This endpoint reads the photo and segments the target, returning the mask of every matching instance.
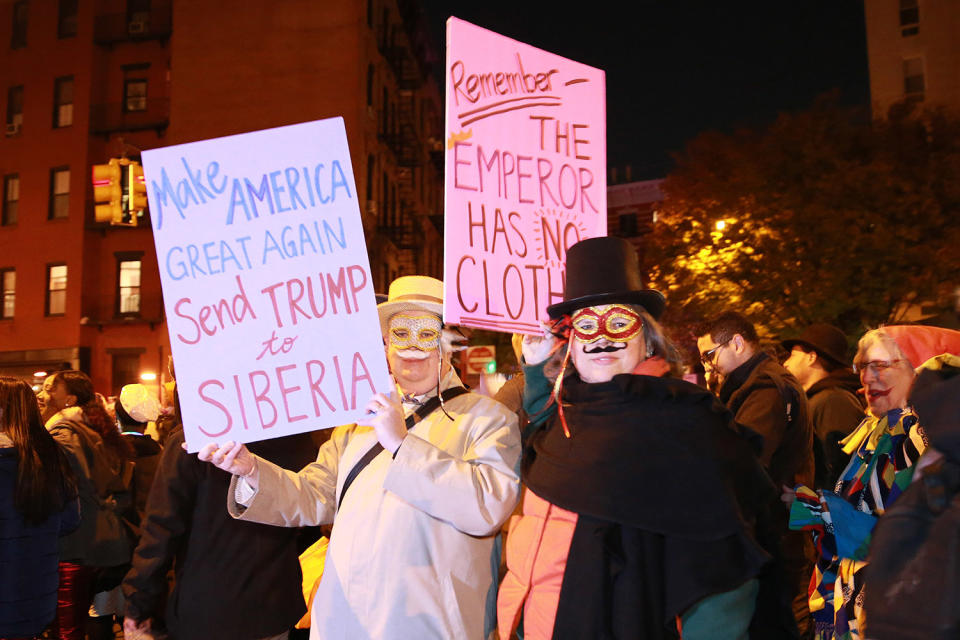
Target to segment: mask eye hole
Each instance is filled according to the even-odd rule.
[[[577,319],[574,325],[578,330],[584,333],[592,333],[598,330],[598,324],[596,318],[584,317],[583,318]]]
[[[393,336],[399,340],[405,340],[409,338],[409,329],[405,328],[398,327],[393,329],[392,332]]]
[[[436,339],[438,334],[436,330],[432,329],[424,329],[419,332],[418,339],[423,342],[427,342],[432,341]]]

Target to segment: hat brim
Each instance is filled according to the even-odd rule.
[[[643,290],[597,294],[588,295],[548,306],[547,311],[551,318],[555,319],[579,309],[591,306],[619,303],[639,305],[643,307],[652,318],[659,319],[665,308],[665,298],[660,292],[652,289]]]
[[[389,319],[398,313],[406,311],[420,311],[429,313],[437,316],[442,320],[442,304],[428,301],[395,301],[382,303],[377,307],[380,323],[382,335],[387,335]]]
[[[834,364],[840,366],[850,366],[822,348],[807,341],[797,339],[783,340],[781,344],[786,351],[791,351],[794,346],[802,346],[817,353],[820,356]]]

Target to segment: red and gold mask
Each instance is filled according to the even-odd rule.
[[[617,304],[610,304],[583,308],[573,312],[571,319],[572,331],[576,340],[587,344],[596,342],[602,339],[612,342],[623,343],[628,341],[640,334],[643,328],[643,320],[637,312],[625,306]]]

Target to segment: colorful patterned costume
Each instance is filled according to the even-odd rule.
[[[863,623],[863,574],[872,530],[877,520],[911,482],[914,464],[926,447],[925,437],[911,409],[895,409],[882,418],[868,416],[853,433],[841,442],[845,452],[853,454],[834,491],[815,491],[803,486],[798,487],[790,516],[790,528],[812,531],[819,556],[809,588],[811,614],[816,622],[816,640],[860,640]]]

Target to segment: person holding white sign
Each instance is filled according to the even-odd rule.
[[[406,276],[392,282],[387,301],[377,306],[391,372],[397,383],[397,394],[375,394],[367,405],[368,417],[356,424],[338,427],[319,453],[316,462],[293,474],[251,454],[243,444],[207,444],[198,456],[235,475],[227,497],[229,511],[235,518],[284,526],[298,526],[334,523],[323,575],[311,607],[311,639],[482,639],[493,626],[488,605],[494,598],[494,538],[518,501],[520,441],[515,413],[494,400],[466,391],[450,364],[450,346],[441,339],[443,282],[425,276]]]

